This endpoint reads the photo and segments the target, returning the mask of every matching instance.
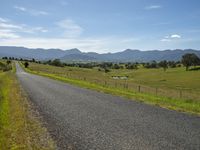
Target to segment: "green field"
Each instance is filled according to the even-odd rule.
[[[42,125],[32,109],[30,109],[30,104],[26,97],[22,93],[15,75],[15,68],[13,64],[13,71],[2,72],[0,69],[0,149],[4,150],[5,149],[15,149],[19,150],[34,149],[40,149],[45,150],[54,149],[54,143],[49,137],[47,133],[46,128],[43,128]]]
[[[34,63],[30,63],[29,69],[27,71],[37,74],[60,80],[73,84],[92,89],[130,98],[135,99],[149,103],[172,109],[197,113],[200,113],[200,71],[185,71],[185,68],[182,67],[178,68],[170,68],[165,72],[161,69],[151,69],[139,68],[138,70],[118,69],[114,69],[110,72],[106,73],[102,71],[98,71],[98,68],[90,69],[81,68],[75,67],[58,67],[47,65]],[[128,76],[128,80],[117,79],[113,79],[112,76]]]

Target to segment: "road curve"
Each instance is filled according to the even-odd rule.
[[[166,150],[172,149],[189,150],[200,150],[200,117],[181,113],[152,106],[115,96],[81,88],[58,81],[35,75],[24,72],[22,68],[16,63],[17,72],[17,76],[23,88],[24,88],[31,100],[35,105],[47,124],[47,127],[51,135],[56,141],[59,149],[70,149],[91,150],[95,149],[102,150],[138,150],[142,149],[149,150]]]

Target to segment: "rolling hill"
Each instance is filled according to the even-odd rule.
[[[154,60],[158,61],[163,60],[168,60],[168,61],[172,60],[176,61],[180,60],[182,56],[186,53],[194,53],[200,57],[200,50],[187,49],[183,50],[179,49],[173,50],[153,50],[145,51],[128,49],[120,52],[112,53],[106,53],[100,54],[93,52],[87,52],[89,53],[82,52],[78,49],[74,48],[74,49],[67,50],[55,49],[40,49],[42,48],[34,49],[22,47],[1,46],[0,47],[0,57],[4,57],[5,56],[10,57],[25,58],[29,59],[34,58],[40,60],[44,60],[53,59],[57,58],[62,60],[63,61],[109,61],[126,62],[133,61],[146,62]]]

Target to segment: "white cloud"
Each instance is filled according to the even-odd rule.
[[[171,40],[172,39],[168,39],[164,38],[165,39],[161,39],[161,42],[170,42]]]
[[[159,41],[163,42],[169,42],[177,39],[181,39],[181,35],[175,34],[171,34],[173,35],[168,35],[164,37],[164,38]]]
[[[58,27],[62,28],[63,30],[64,28],[64,32],[63,36],[66,37],[76,37],[80,36],[83,31],[83,28],[74,22],[73,20],[69,19],[64,19],[66,20],[62,20],[57,23],[56,23]]]
[[[30,27],[26,25],[24,25],[24,28],[22,32],[21,30],[21,32],[33,34],[40,33],[44,33],[48,32],[48,30],[43,28],[44,27]]]
[[[163,7],[160,5],[149,5],[151,6],[146,6],[145,9],[148,10],[159,9]]]
[[[173,38],[177,38],[180,39],[181,37],[181,36],[177,34],[174,34],[169,37]]]
[[[26,12],[28,10],[26,8],[19,6],[14,6],[15,9]]]
[[[22,27],[21,26],[8,23],[6,23],[0,22],[0,28],[4,28],[17,29],[22,29]]]
[[[12,32],[12,30],[4,29],[0,29],[0,39],[13,39],[21,37],[20,36]]]
[[[0,17],[0,22],[4,22],[2,23],[8,22],[8,20]]]
[[[20,24],[12,23],[14,22],[7,20],[9,19],[0,19],[0,27],[1,33],[0,38],[17,38],[21,36],[18,36],[22,33],[36,34],[37,33],[44,33],[48,32],[48,30],[43,28],[44,27],[31,27],[25,24]]]
[[[48,15],[49,13],[45,11],[30,9],[28,9],[24,7],[20,6],[14,6],[14,8],[20,11],[25,12],[31,15],[35,16],[44,15]]]

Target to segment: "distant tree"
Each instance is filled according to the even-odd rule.
[[[168,66],[172,68],[175,68],[176,66],[176,62],[174,61],[168,61]]]
[[[29,64],[27,61],[24,63],[25,68],[28,68]]]
[[[113,69],[120,69],[120,66],[118,64],[114,64],[113,67]]]
[[[111,71],[107,68],[104,68],[105,73],[107,73]]]
[[[184,54],[182,57],[182,61],[181,59],[182,64],[186,67],[186,70],[187,72],[190,66],[195,66],[200,64],[200,59],[196,54],[192,53],[186,53],[188,54]]]
[[[104,62],[100,64],[100,67],[105,69],[106,68],[110,68],[114,65],[113,64],[112,62]]]
[[[49,60],[45,62],[45,64],[49,64],[49,66],[52,62],[52,60]]]
[[[125,68],[128,69],[138,69],[138,65],[135,63],[127,63],[129,64],[125,64]]]
[[[8,60],[6,61],[7,65],[11,64],[11,62],[12,61]]]
[[[145,63],[144,66],[146,68],[158,68],[158,64],[154,59],[153,61]]]
[[[32,62],[35,62],[35,60],[36,59],[32,58]]]
[[[165,72],[168,67],[168,64],[166,60],[162,61],[160,61],[158,65],[164,69]]]
[[[62,66],[64,66],[60,60],[61,59],[54,59],[50,64],[54,66],[64,67]]]
[[[7,60],[9,58],[7,57],[3,57],[1,58]]]

